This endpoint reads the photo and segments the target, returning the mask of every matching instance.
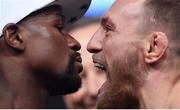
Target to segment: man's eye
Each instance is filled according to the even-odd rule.
[[[107,32],[112,31],[112,30],[111,26],[108,26],[108,25],[104,27],[105,31]]]
[[[64,28],[64,26],[62,25],[56,25],[56,28],[60,31],[62,31]]]

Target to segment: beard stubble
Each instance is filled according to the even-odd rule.
[[[143,55],[142,54],[138,48],[134,48],[130,50],[128,50],[126,51],[126,55],[123,56],[118,58],[118,60],[112,61],[111,68],[110,68],[108,64],[107,75],[107,85],[105,89],[104,88],[104,93],[99,98],[97,104],[97,108],[104,109],[131,109],[131,108],[135,109],[140,108],[140,98],[141,98],[139,90],[143,83],[145,78],[144,73],[146,69],[145,62],[141,59],[143,59]]]

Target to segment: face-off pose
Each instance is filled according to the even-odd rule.
[[[81,49],[80,51],[82,58],[83,71],[80,74],[82,80],[82,84],[80,89],[76,92],[72,94],[69,94],[64,97],[65,103],[67,107],[67,108],[74,109],[80,109],[78,108],[85,109],[95,109],[96,107],[97,98],[98,92],[99,89],[106,79],[106,75],[105,72],[98,70],[100,69],[95,68],[91,58],[92,54],[87,51],[86,47],[89,40],[99,26],[99,22],[92,22],[88,21],[87,24],[86,24],[75,29],[70,32],[80,43],[82,48]]]

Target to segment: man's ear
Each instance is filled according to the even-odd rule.
[[[3,30],[3,35],[6,43],[11,47],[17,50],[22,51],[25,49],[25,43],[23,37],[20,33],[20,29],[19,28],[16,24],[10,23],[6,25]]]
[[[165,33],[161,32],[156,32],[152,33],[149,37],[148,35],[148,41],[146,46],[145,55],[145,62],[148,63],[153,63],[157,61],[164,55],[166,50],[168,46],[168,39]]]

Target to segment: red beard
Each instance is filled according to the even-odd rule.
[[[131,109],[131,108],[135,109],[140,108],[140,96],[139,89],[143,83],[144,81],[145,75],[144,77],[145,64],[144,62],[140,60],[140,58],[142,59],[143,57],[140,52],[136,49],[134,50],[129,50],[128,53],[129,51],[128,55],[125,55],[112,63],[111,69],[108,69],[107,74],[108,79],[106,85],[106,86],[103,90],[102,94],[100,94],[98,99],[97,108],[104,109],[117,109],[115,108],[122,109]]]

